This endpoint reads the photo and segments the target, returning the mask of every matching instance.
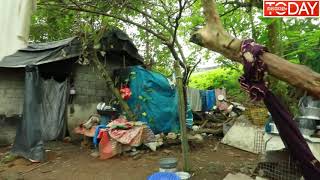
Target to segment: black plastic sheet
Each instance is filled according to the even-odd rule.
[[[45,80],[40,77],[37,66],[27,66],[25,76],[25,94],[23,116],[17,128],[15,141],[12,152],[23,157],[37,161],[41,161],[45,160],[44,152],[44,148],[43,146],[45,141],[54,140],[58,138],[62,134],[66,124],[65,114],[67,94],[67,80],[60,82],[54,80],[53,78]]]
[[[40,91],[41,83],[39,74],[37,66],[31,66],[26,66],[25,79],[25,89],[24,100],[23,113],[23,117],[17,127],[16,135],[13,147],[12,152],[18,155],[25,157],[26,159],[30,159],[38,161],[44,161],[44,151],[43,142],[41,134],[42,134],[40,122],[40,108],[41,98]]]

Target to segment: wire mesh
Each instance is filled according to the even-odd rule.
[[[294,161],[287,152],[283,150],[273,151],[266,151],[266,148],[268,141],[265,141],[264,136],[265,132],[262,130],[257,130],[255,134],[254,143],[254,152],[258,154],[260,154],[261,158],[260,162],[258,162],[256,168],[254,172],[254,174],[271,180],[299,180],[303,179],[300,166],[299,166],[298,162]]]
[[[258,175],[262,177],[267,178],[271,180],[301,180],[302,178],[301,170],[297,162],[291,161],[280,161],[276,162],[259,162],[255,172]]]
[[[264,131],[262,130],[258,130],[255,132],[254,141],[254,152],[258,154],[261,154],[265,152],[265,148],[264,135]]]

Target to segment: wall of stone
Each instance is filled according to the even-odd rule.
[[[24,91],[24,69],[18,69],[0,68],[0,115],[10,116],[22,114],[23,107]]]
[[[97,76],[97,69],[91,66],[85,66],[77,65],[74,70],[74,83],[76,91],[76,95],[72,105],[69,104],[68,109],[68,126],[70,134],[73,138],[80,137],[73,133],[74,128],[80,124],[88,120],[89,116],[96,113],[96,107],[103,97],[104,97],[107,102],[111,99],[112,95],[111,91],[107,87],[104,80],[101,77]],[[71,107],[74,111],[72,114]]]
[[[96,103],[100,101],[102,97],[107,97],[105,98],[111,97],[110,91],[106,90],[106,85],[103,79],[102,78],[97,76],[97,70],[95,69],[91,66],[85,66],[77,65],[74,71],[74,83],[76,91],[76,97],[74,103],[75,104],[81,104]]]

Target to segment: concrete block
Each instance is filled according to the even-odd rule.
[[[99,96],[106,96],[107,92],[107,90],[96,90],[96,95]]]

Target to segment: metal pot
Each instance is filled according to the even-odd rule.
[[[312,97],[308,96],[304,96],[300,99],[299,103],[299,107],[300,111],[302,114],[302,116],[311,119],[320,120],[320,100],[314,100]]]
[[[310,136],[310,135],[314,134],[314,133],[316,129],[316,123],[315,119],[313,119],[303,116],[299,116],[301,117],[296,117],[295,119],[298,123],[299,124],[299,128],[302,134]]]

